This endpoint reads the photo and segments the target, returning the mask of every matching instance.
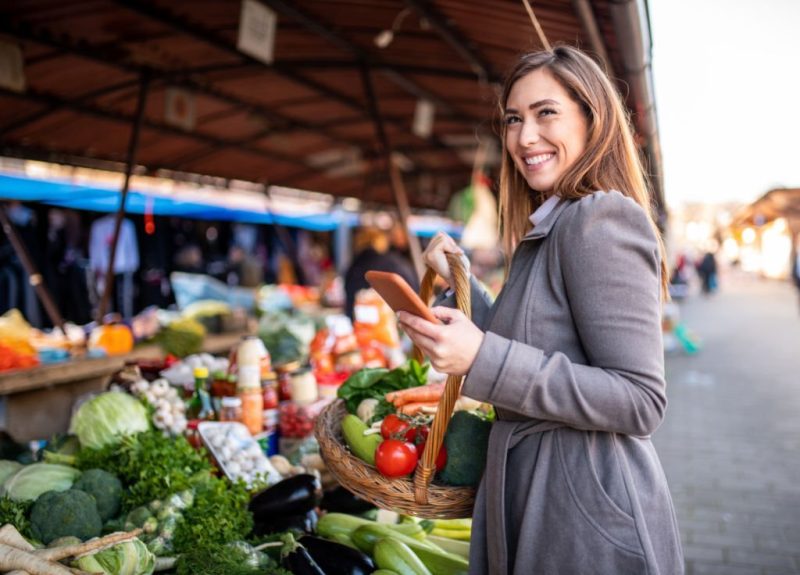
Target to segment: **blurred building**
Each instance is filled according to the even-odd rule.
[[[785,279],[790,276],[795,255],[794,247],[800,235],[800,188],[771,190],[755,201],[736,212],[728,229],[731,237],[738,250],[742,269],[755,272],[770,278]]]

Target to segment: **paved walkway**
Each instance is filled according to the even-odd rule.
[[[761,575],[800,574],[800,316],[796,290],[789,284],[740,275],[723,279],[721,291],[708,299],[696,294],[680,305],[683,322],[703,339],[703,349],[694,356],[675,354],[667,357],[667,372],[669,403],[666,419],[654,438],[672,490],[684,543],[687,575]]]

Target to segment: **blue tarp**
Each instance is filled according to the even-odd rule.
[[[130,189],[126,203],[126,213],[142,215],[148,212],[158,216],[174,216],[195,219],[244,222],[262,224],[277,224],[319,231],[332,231],[341,225],[354,226],[358,224],[358,214],[341,211],[326,213],[295,215],[233,209],[218,205],[186,201]],[[37,201],[58,207],[101,212],[114,212],[118,209],[120,195],[117,189],[86,186],[64,182],[6,175],[0,174],[0,199],[12,199],[24,201]]]
[[[217,221],[231,221],[261,224],[276,224],[318,231],[333,231],[341,225],[352,227],[359,225],[359,214],[338,210],[332,212],[300,215],[271,212],[259,212],[228,208],[220,205],[186,201],[130,189],[126,203],[126,213],[143,215],[147,212],[157,216],[170,216]],[[117,189],[82,185],[66,182],[0,174],[0,199],[9,199],[25,201],[37,201],[50,205],[65,208],[110,213],[118,209],[120,195]],[[414,223],[411,227],[414,234],[421,237],[430,237],[443,230],[454,237],[460,237],[463,230],[462,226],[438,222],[428,222],[423,219]]]

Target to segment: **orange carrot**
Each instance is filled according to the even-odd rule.
[[[399,411],[403,414],[408,415],[415,415],[422,412],[423,408],[436,408],[438,405],[438,401],[433,402],[419,402],[409,403],[399,407]]]
[[[444,391],[444,383],[439,383],[411,388],[395,392],[391,392],[386,395],[386,399],[391,402],[397,407],[411,403],[428,403],[438,401]]]

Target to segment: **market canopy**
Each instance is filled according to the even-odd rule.
[[[197,174],[305,189],[377,203],[390,203],[393,197],[376,135],[374,102],[414,206],[445,209],[451,195],[469,184],[475,155],[481,144],[490,169],[496,165],[498,147],[492,124],[497,86],[505,69],[519,52],[541,47],[522,2],[509,0],[331,0],[327,2],[272,0],[174,2],[166,0],[34,0],[1,3],[0,21],[0,155],[122,170],[141,85],[148,86],[137,162],[140,172],[182,179]],[[660,184],[660,155],[650,72],[650,35],[646,3],[638,0],[541,0],[532,3],[548,41],[581,45],[605,64],[627,98],[641,146],[655,180],[658,204],[663,206]]]
[[[800,188],[781,188],[771,190],[752,203],[742,208],[735,214],[732,225],[737,226],[762,225],[778,218],[786,218],[800,233]]]

